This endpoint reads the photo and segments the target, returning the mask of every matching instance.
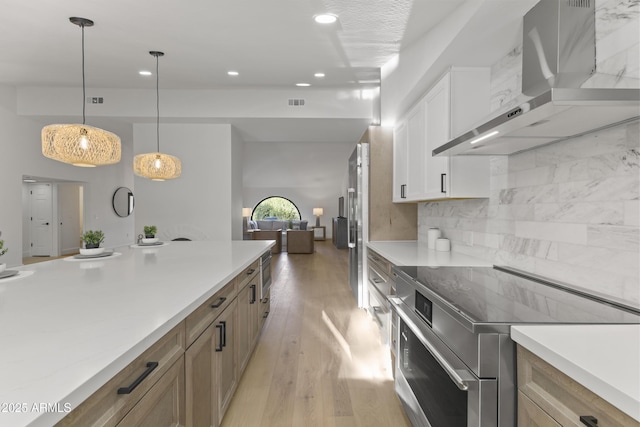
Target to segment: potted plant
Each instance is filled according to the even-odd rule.
[[[8,248],[3,248],[4,244],[4,240],[0,240],[0,257],[4,255],[8,250]],[[6,263],[0,263],[0,272],[4,271],[6,267]],[[1,236],[1,231],[0,234]]]
[[[145,238],[154,238],[156,233],[157,233],[157,227],[154,225],[150,225],[152,226],[144,226],[144,232]]]
[[[99,248],[101,243],[103,242],[105,238],[104,233],[100,230],[92,231],[94,230],[89,230],[84,233],[81,237],[82,240],[85,244],[85,249],[92,249]]]

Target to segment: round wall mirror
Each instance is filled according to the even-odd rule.
[[[132,192],[129,188],[125,187],[119,187],[114,193],[112,202],[113,208],[116,214],[120,217],[127,217],[133,212],[134,208],[134,196]]]

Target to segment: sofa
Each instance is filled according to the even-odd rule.
[[[287,243],[287,252],[290,254],[310,254],[314,253],[315,248],[314,243],[314,230],[288,230],[286,235]]]
[[[259,220],[255,221],[250,219],[248,222],[248,228],[251,230],[279,230],[277,229],[285,230],[289,229],[302,230],[307,230],[308,220]]]

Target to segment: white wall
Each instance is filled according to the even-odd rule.
[[[110,247],[119,245],[132,241],[133,231],[133,219],[123,219],[116,216],[111,207],[111,196],[118,186],[132,186],[131,152],[133,139],[131,125],[115,124],[109,130],[119,135],[123,143],[123,161],[116,165],[93,168],[80,168],[48,159],[41,154],[41,129],[47,122],[41,119],[26,118],[16,115],[17,93],[15,88],[0,84],[0,206],[0,229],[5,245],[10,250],[1,260],[11,266],[20,265],[22,252],[22,175],[31,175],[85,183],[85,228],[103,229],[106,235],[105,246]],[[91,118],[87,118],[87,123],[91,125]]]
[[[157,182],[135,176],[136,209],[135,228],[137,234],[142,233],[143,225],[157,225],[159,238],[168,240],[178,237],[185,237],[195,240],[230,240],[232,236],[233,221],[231,216],[232,196],[232,155],[231,126],[219,124],[160,124],[160,151],[169,154],[177,156],[182,161],[182,175],[178,179],[161,182]],[[156,124],[134,124],[134,154],[156,152]]]
[[[302,217],[314,225],[316,219],[313,215],[313,207],[321,207],[325,211],[319,221],[326,227],[327,238],[331,238],[332,226],[332,218],[338,216],[338,198],[346,193],[345,175],[348,168],[348,159],[357,141],[343,143],[245,143],[244,158],[244,206],[252,208],[263,199],[270,196],[281,196],[291,200],[298,206]]]
[[[231,164],[232,168],[231,181],[232,185],[231,192],[231,197],[230,212],[232,223],[232,232],[231,236],[232,240],[243,240],[243,221],[242,217],[243,199],[243,183],[244,161],[243,157],[244,147],[244,143],[240,137],[236,129],[232,126],[231,139],[232,157]]]

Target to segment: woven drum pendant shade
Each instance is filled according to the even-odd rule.
[[[158,58],[165,55],[159,51],[151,51],[148,53],[156,58],[156,103],[157,115],[156,126],[157,152],[151,153],[139,154],[134,157],[133,168],[136,175],[156,181],[163,181],[177,178],[181,176],[182,166],[180,159],[174,156],[166,154],[160,152],[160,146],[159,125],[160,121],[159,104],[159,65]]]
[[[121,158],[121,144],[118,136],[110,132],[87,125],[77,124],[53,124],[43,127],[42,132],[42,152],[45,157],[62,162],[82,167],[91,167],[114,164],[119,162]]]
[[[86,93],[84,73],[84,28],[93,26],[94,22],[86,18],[70,17],[70,22],[82,28],[82,68],[83,108],[82,112],[83,120],[82,124],[54,124],[43,127],[41,135],[42,145],[42,152],[45,157],[62,162],[82,167],[91,167],[114,164],[119,162],[121,158],[121,142],[118,136],[110,132],[94,127],[85,124],[85,105]]]
[[[134,164],[133,166],[135,174],[156,181],[163,181],[180,177],[182,168],[181,162],[178,158],[174,156],[157,152],[155,153],[147,153],[134,156]]]

